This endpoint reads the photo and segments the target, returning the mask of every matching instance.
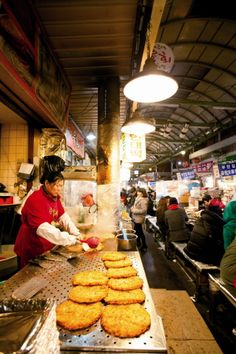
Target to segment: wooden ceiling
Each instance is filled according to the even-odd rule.
[[[133,0],[69,0],[65,1],[55,0],[31,0],[44,26],[53,49],[61,64],[71,84],[72,90],[70,108],[70,114],[85,135],[92,129],[96,134],[97,128],[97,98],[98,86],[112,76],[119,76],[121,85],[120,94],[121,101],[120,116],[122,124],[130,113],[132,102],[126,100],[123,94],[123,87],[132,74],[139,71],[143,54],[147,27],[156,5],[159,6],[160,25],[154,39],[171,47],[176,61],[170,74],[178,81],[179,89],[173,97],[163,102],[150,104],[138,104],[137,108],[144,117],[155,118],[156,132],[147,135],[147,164],[159,165],[173,158],[182,150],[192,151],[204,145],[210,139],[216,140],[222,137],[235,133],[236,99],[236,20],[231,1],[191,0],[161,0],[157,1]],[[95,151],[96,145],[88,145],[89,151]]]

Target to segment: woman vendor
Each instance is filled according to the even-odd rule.
[[[64,182],[64,178],[61,172],[50,172],[46,171],[40,179],[41,186],[40,189],[34,192],[28,197],[22,210],[21,225],[16,240],[14,250],[19,258],[19,264],[22,269],[29,261],[39,255],[51,249],[56,245],[63,245],[63,246],[75,244],[79,239],[80,233],[63,208],[59,195],[62,189]]]

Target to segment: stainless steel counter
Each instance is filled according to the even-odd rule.
[[[166,342],[161,318],[157,315],[146,278],[139,252],[125,252],[129,256],[138,272],[138,274],[144,281],[144,285],[143,289],[146,296],[144,306],[151,316],[151,327],[147,332],[138,337],[123,339],[111,336],[102,329],[99,321],[88,329],[76,331],[68,331],[59,327],[61,345],[61,349],[65,354],[66,350],[80,352],[90,351],[103,352],[136,352],[151,352],[166,353]],[[35,297],[38,298],[53,298],[58,304],[67,299],[68,291],[72,286],[71,279],[74,274],[80,271],[93,269],[105,271],[101,256],[104,252],[90,252],[81,254],[76,258],[68,261],[62,257],[62,261],[58,262],[44,261],[51,264],[51,268],[45,269],[38,266],[30,265],[27,266],[8,280],[1,286],[0,299],[8,297],[24,282],[35,276],[39,276],[46,280],[47,286],[40,291]]]

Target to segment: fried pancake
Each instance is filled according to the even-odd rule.
[[[105,331],[111,334],[111,335],[123,338],[130,338],[138,336],[145,332],[150,326],[151,322],[150,316],[146,310],[139,304],[134,304],[130,305],[109,305],[104,308],[101,319],[101,324]]]
[[[64,247],[67,248],[65,249],[71,252],[80,253],[82,253],[83,250],[82,245],[77,243],[77,244]]]
[[[108,292],[108,294],[104,299],[106,303],[111,304],[124,305],[128,304],[143,303],[145,300],[145,296],[144,292],[140,289],[131,290],[129,291],[125,291],[109,289]]]
[[[105,267],[108,268],[118,268],[127,267],[132,265],[132,261],[127,257],[127,258],[122,260],[116,261],[104,261]]]
[[[80,303],[91,303],[100,301],[106,297],[108,293],[108,287],[104,285],[100,286],[77,286],[73,288],[69,291],[68,298],[73,301]]]
[[[102,311],[102,306],[101,302],[90,304],[79,304],[69,300],[67,300],[57,306],[56,311],[57,323],[64,328],[70,330],[74,330],[86,328],[94,324],[101,317]]]
[[[78,273],[75,274],[72,279],[72,284],[75,285],[82,285],[86,286],[95,285],[106,285],[108,281],[108,277],[107,277],[106,273],[99,271],[85,270],[87,271],[82,271]]]
[[[104,261],[118,261],[126,258],[126,255],[125,255],[120,252],[116,251],[112,252],[107,252],[102,255],[101,259]]]
[[[131,266],[127,267],[119,268],[109,268],[107,272],[108,279],[109,278],[125,278],[137,275],[137,272],[135,268]]]
[[[108,287],[115,290],[132,290],[141,288],[143,285],[143,281],[140,277],[136,276],[132,276],[132,277],[116,279],[109,279],[108,283]]]

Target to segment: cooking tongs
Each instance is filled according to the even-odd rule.
[[[52,248],[50,252],[53,254],[56,254],[61,256],[67,259],[68,260],[75,258],[79,255],[78,254],[74,252],[70,252],[68,251],[62,246],[61,246],[58,245],[53,248]]]

